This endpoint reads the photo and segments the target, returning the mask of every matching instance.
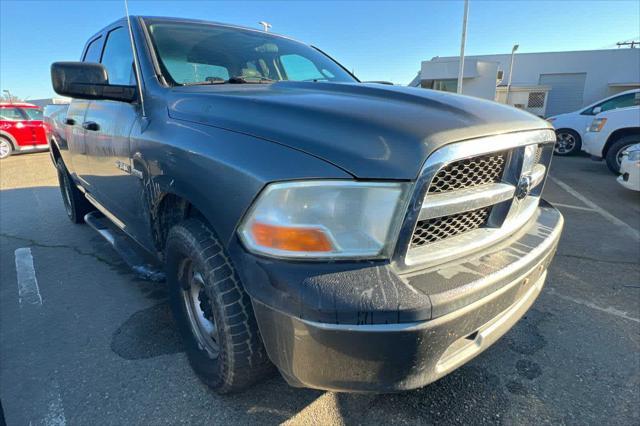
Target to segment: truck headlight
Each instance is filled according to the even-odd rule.
[[[587,131],[592,132],[600,132],[606,123],[607,119],[605,118],[597,118],[592,121],[592,122]]]
[[[331,181],[306,181],[270,184],[262,192],[240,225],[239,232],[242,241],[250,251],[278,257],[299,258],[376,258],[389,256],[397,237],[408,199],[409,183],[356,182],[335,180]]]

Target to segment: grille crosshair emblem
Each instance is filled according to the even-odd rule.
[[[515,193],[516,198],[519,200],[526,198],[529,194],[531,190],[532,182],[531,176],[527,175],[522,176],[518,182]]]

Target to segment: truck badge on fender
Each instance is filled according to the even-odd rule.
[[[118,159],[115,163],[117,168],[127,173],[135,176],[141,179],[143,178],[143,176],[142,172],[127,164],[119,160]]]

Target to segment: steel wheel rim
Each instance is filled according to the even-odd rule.
[[[6,158],[9,154],[11,152],[11,148],[9,144],[6,140],[2,139],[4,140],[0,140],[0,158]]]
[[[219,340],[218,328],[213,317],[212,307],[205,286],[203,274],[194,268],[193,263],[190,259],[185,259],[182,263],[180,270],[180,279],[182,291],[182,298],[192,331],[200,349],[206,351],[210,358],[217,358],[220,350],[218,342]]]
[[[576,143],[575,137],[568,133],[561,133],[557,135],[557,139],[556,143],[554,147],[554,151],[559,154],[565,154],[573,151],[575,147]]]

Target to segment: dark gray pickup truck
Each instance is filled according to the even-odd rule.
[[[96,33],[86,44],[81,62],[62,62],[51,65],[54,91],[73,98],[63,123],[52,127],[51,150],[68,216],[75,223],[86,221],[112,242],[126,240],[163,266],[172,308],[193,368],[208,385],[222,393],[244,388],[277,368],[291,385],[340,391],[389,392],[417,388],[434,381],[475,357],[502,336],[529,308],[540,293],[563,226],[562,215],[540,197],[556,141],[553,129],[545,122],[525,112],[491,102],[428,90],[361,82],[322,51],[282,36],[236,26],[170,18],[131,17],[131,27],[124,18]]]

